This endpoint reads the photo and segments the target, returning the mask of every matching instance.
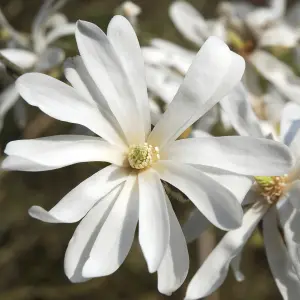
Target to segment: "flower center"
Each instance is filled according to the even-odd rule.
[[[269,204],[273,204],[276,203],[283,194],[286,186],[287,175],[286,174],[282,176],[274,176],[270,177],[264,176],[259,176],[255,177],[255,179],[257,183],[259,188],[259,192]]]
[[[128,160],[131,167],[135,169],[142,169],[146,168],[150,166],[155,162],[160,159],[159,148],[148,144],[149,143],[146,143],[137,145],[132,145],[129,147],[128,156]]]
[[[243,57],[246,58],[254,51],[256,47],[255,42],[251,37],[246,37],[248,38],[243,39],[240,35],[233,31],[229,31],[228,34],[228,38],[229,44],[233,51],[234,51]]]

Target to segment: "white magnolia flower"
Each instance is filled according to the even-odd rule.
[[[64,50],[50,45],[61,37],[74,34],[75,30],[75,23],[69,23],[65,15],[56,12],[69,0],[46,0],[35,17],[32,24],[32,30],[30,36],[26,36],[12,28],[5,18],[0,9],[0,24],[10,37],[7,49],[0,49],[0,53],[6,58],[25,71],[28,70],[33,70],[41,72],[45,72],[56,66],[63,62],[65,55]],[[0,129],[1,129],[4,117],[8,111],[19,99],[19,95],[13,83],[6,88],[0,95]],[[21,127],[25,123],[26,115],[21,106],[16,109],[16,118]]]
[[[257,77],[257,71],[265,78],[275,86],[277,90],[287,98],[293,101],[299,102],[300,96],[300,79],[296,76],[290,67],[265,50],[266,47],[271,47],[275,46],[291,48],[295,48],[296,60],[299,55],[300,51],[297,47],[299,37],[299,27],[292,26],[283,20],[285,4],[285,0],[272,0],[269,8],[259,9],[249,9],[242,3],[233,4],[223,3],[223,12],[218,24],[222,24],[223,29],[219,35],[236,52],[244,57],[250,68],[256,68],[255,77]],[[149,47],[145,47],[143,51],[146,63],[152,67],[161,68],[161,66],[174,69],[181,74],[185,74],[189,67],[196,53],[183,48],[170,42],[159,39],[153,39]],[[194,43],[197,47],[201,46],[206,37],[212,34],[209,26],[210,22],[206,21],[199,12],[188,3],[184,1],[175,1],[170,8],[170,16],[174,24],[184,37]],[[248,72],[246,72],[245,81],[247,88],[251,88],[248,85]],[[228,8],[224,9],[224,5]]]
[[[107,36],[94,24],[78,20],[75,36],[81,57],[77,57],[68,63],[65,74],[72,87],[46,75],[35,73],[25,74],[17,80],[17,87],[22,97],[30,104],[36,106],[49,115],[63,121],[84,125],[101,137],[65,135],[10,142],[4,151],[8,156],[3,163],[3,168],[30,171],[46,171],[81,162],[94,161],[103,161],[112,163],[81,183],[48,212],[41,207],[35,206],[30,209],[30,216],[51,223],[72,223],[83,219],[77,228],[69,244],[65,258],[65,272],[72,281],[80,281],[89,278],[111,274],[119,268],[130,250],[136,227],[139,221],[139,242],[150,272],[158,271],[158,288],[162,293],[170,294],[182,284],[188,271],[189,260],[185,239],[161,181],[166,181],[184,193],[213,224],[223,229],[231,229],[239,227],[242,217],[242,209],[235,195],[218,182],[224,174],[231,173],[233,177],[239,177],[236,173],[262,176],[281,175],[290,167],[291,157],[286,147],[272,141],[247,137],[197,138],[175,141],[180,135],[234,87],[239,81],[244,71],[244,60],[232,51],[218,38],[212,37],[202,46],[174,99],[151,132],[150,112],[144,75],[144,64],[137,37],[129,22],[121,16],[115,16],[109,24]],[[240,183],[246,191],[251,184],[247,178]]]
[[[250,206],[243,218],[243,223],[241,227],[226,234],[197,272],[188,286],[186,298],[190,300],[205,297],[217,289],[225,281],[230,264],[237,280],[242,281],[244,277],[240,270],[241,253],[244,246],[261,220],[263,225],[262,231],[265,245],[266,253],[271,271],[283,299],[288,300],[300,299],[300,242],[298,238],[300,233],[300,203],[299,199],[300,185],[300,167],[299,163],[300,153],[300,106],[289,102],[285,108],[282,116],[280,137],[282,141],[288,145],[295,160],[293,167],[283,176],[261,177],[255,177],[255,183],[246,196],[243,203]],[[240,97],[228,97],[227,110],[236,129],[241,135],[262,137],[264,133],[248,102],[239,89]],[[198,218],[195,211],[184,228],[188,240],[192,240],[207,227],[207,223],[203,223],[203,218]],[[279,226],[283,231],[283,239],[280,233]]]

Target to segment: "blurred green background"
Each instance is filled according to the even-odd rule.
[[[71,284],[64,274],[63,265],[64,253],[76,225],[46,224],[30,218],[26,212],[31,205],[40,205],[48,209],[56,203],[69,191],[86,178],[98,170],[99,166],[85,163],[53,171],[36,173],[6,172],[1,171],[0,176],[0,300],[81,300],[90,299],[112,300],[127,299],[138,300],[183,299],[186,284],[170,297],[160,295],[156,287],[156,275],[148,273],[138,245],[135,243],[127,259],[120,269],[111,276],[91,280],[81,284]],[[215,300],[248,300],[281,299],[273,280],[268,267],[260,235],[256,233],[247,246],[243,254],[242,268],[247,278],[243,283],[237,283],[231,273],[219,291],[208,299]],[[152,37],[165,38],[194,49],[192,44],[187,44],[173,26],[168,16],[168,10],[171,0],[140,0],[134,2],[142,7],[142,13],[139,18],[140,24],[140,39],[144,45]],[[4,149],[5,145],[8,141],[24,137],[33,137],[67,133],[72,125],[51,119],[34,108],[30,108],[30,121],[23,133],[19,131],[13,121],[12,112],[7,115],[3,131],[0,136],[0,149]],[[72,22],[81,19],[94,22],[104,30],[113,14],[115,9],[123,1],[111,0],[71,0],[62,10]],[[0,0],[0,6],[10,23],[17,29],[29,33],[32,20],[42,2],[41,0]],[[199,264],[199,260],[208,251],[215,238],[219,239],[223,234],[212,229],[202,237],[201,241],[190,244],[191,264],[189,278],[194,274]],[[207,17],[213,17],[218,0],[197,0],[189,1]],[[56,43],[67,51],[67,57],[78,54],[74,38],[70,37]],[[183,220],[191,206],[183,203],[173,203],[177,213]],[[253,2],[263,5],[264,1],[257,0]]]

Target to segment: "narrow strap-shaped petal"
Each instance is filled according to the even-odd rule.
[[[44,72],[44,73],[57,66],[63,62],[65,58],[65,53],[62,49],[53,47],[50,47],[46,49],[39,55],[36,63],[34,69],[37,72]]]
[[[259,40],[259,46],[263,48],[264,47],[281,47],[292,48],[296,46],[299,38],[297,30],[293,28],[282,22],[280,23],[275,25],[263,32]]]
[[[252,185],[253,181],[252,177],[244,176],[234,173],[219,169],[200,165],[194,165],[192,166],[203,172],[210,177],[229,190],[236,197],[239,202],[239,203],[243,203],[244,200],[246,195],[249,191]]]
[[[287,145],[289,146],[295,140],[296,144],[299,139],[299,137],[296,139],[295,137],[297,134],[300,128],[300,105],[292,102],[290,102],[285,105],[283,110],[282,113],[280,125],[280,137],[283,142]],[[291,149],[296,157],[300,156],[300,148],[299,146],[298,153],[294,151],[293,150],[291,146]]]
[[[231,192],[216,181],[204,173],[191,166],[171,161],[160,161],[153,166],[159,174],[162,180],[166,181],[176,187],[188,197],[208,220],[218,227],[224,230],[234,229],[240,226],[243,214],[241,206],[238,201]]]
[[[197,45],[201,45],[209,35],[209,31],[205,20],[203,17],[192,5],[185,1],[176,1],[170,5],[169,13],[170,17],[174,24],[177,29],[184,37],[193,42]]]
[[[94,205],[100,199],[121,183],[125,181],[128,175],[128,170],[124,168],[119,168],[115,166],[108,166],[85,180],[71,191],[55,206],[48,212],[39,206],[34,206],[30,208],[29,213],[31,216],[42,221],[52,223],[71,223],[79,221]]]
[[[77,227],[69,243],[65,254],[64,265],[65,272],[68,278],[73,282],[82,282],[86,280],[82,275],[82,269],[88,258],[91,250],[94,244],[98,234],[106,220],[111,210],[123,187],[123,183],[118,186],[110,192],[90,210]]]
[[[4,118],[4,117],[10,108],[16,103],[19,98],[19,94],[15,86],[15,84],[11,84],[1,92],[0,97],[0,119]]]
[[[29,160],[37,164],[56,168],[60,168],[66,166],[81,162],[96,161],[103,161],[112,163],[121,166],[127,166],[126,155],[121,149],[108,143],[97,137],[73,135],[60,135],[58,136],[46,137],[29,140],[19,140],[10,142],[5,149],[5,154],[15,156]]]
[[[121,16],[115,16],[109,24],[107,31],[107,36],[116,52],[126,74],[131,88],[134,94],[139,113],[143,121],[145,134],[148,137],[151,127],[149,104],[145,75],[144,61],[137,36],[133,28],[127,19]]]
[[[266,215],[263,220],[263,231],[264,241],[266,252],[267,257],[271,271],[275,280],[277,286],[284,300],[295,300],[300,298],[300,281],[296,274],[295,270],[289,256],[277,226],[277,222],[276,207],[273,207]]]
[[[290,258],[291,259],[299,279],[300,281],[300,238],[299,234],[300,222],[300,212],[294,209],[293,205],[290,202],[288,198],[277,203],[277,207],[279,216],[280,223],[283,230],[285,243],[286,243]]]
[[[187,220],[183,225],[183,232],[187,243],[189,243],[193,241],[201,235],[210,225],[210,223],[204,215],[197,209],[194,209],[190,214]]]
[[[180,225],[171,205],[170,201],[165,193],[165,198],[167,206],[170,223],[170,240],[164,256],[162,261],[159,267],[157,272],[158,278],[158,289],[162,294],[170,295],[180,287],[184,281],[187,275],[189,267],[189,256],[185,238]]]
[[[88,71],[105,98],[111,110],[121,126],[129,144],[137,144],[145,142],[144,127],[142,123],[142,117],[139,113],[133,92],[131,89],[127,76],[120,62],[120,60],[114,48],[102,30],[95,25],[91,23],[83,21],[78,21],[75,35],[80,54]]]
[[[166,251],[170,237],[170,227],[168,211],[165,196],[165,192],[159,177],[157,173],[154,170],[150,169],[139,173],[138,177],[139,187],[139,200],[140,204],[139,209],[139,242],[148,266],[148,270],[152,273],[158,270]]]
[[[300,91],[299,78],[295,75],[290,67],[279,60],[274,56],[264,51],[260,50],[254,52],[249,58],[249,60],[267,80],[268,80],[286,97],[291,100],[299,103],[300,95]]]
[[[293,163],[293,159],[288,147],[280,143],[267,139],[236,136],[228,136],[226,137],[209,137],[184,139],[176,141],[168,148],[163,156],[167,159],[190,164],[208,166],[225,170],[244,175],[265,176],[272,176],[285,174],[289,171]]]
[[[295,180],[291,185],[288,190],[289,198],[289,200],[293,206],[296,210],[300,210],[300,180]]]
[[[83,277],[89,278],[109,275],[118,269],[125,259],[131,247],[134,237],[139,215],[139,200],[137,178],[135,174],[129,175],[119,196],[107,217],[98,234],[89,256],[83,268],[82,273]]]
[[[259,122],[255,114],[252,109],[246,90],[242,83],[239,83],[227,97],[225,97],[220,101],[220,105],[227,115],[231,123],[234,128],[239,134],[243,136],[264,137],[260,127]]]
[[[267,210],[269,206],[263,206],[260,204],[256,204],[245,213],[241,227],[226,234],[217,246],[210,254],[203,264],[194,276],[188,286],[186,294],[185,300],[194,300],[205,297],[209,295],[221,286],[225,279],[228,272],[230,261],[239,254],[259,222]]]
[[[88,128],[111,143],[123,146],[124,142],[117,131],[113,128],[105,118],[105,117],[94,105],[89,105],[75,89],[47,75],[36,73],[28,73],[18,78],[16,85],[19,92],[24,99],[31,105],[39,107],[42,111],[51,116],[60,120],[73,123],[80,124]]]
[[[230,264],[232,270],[235,278],[238,282],[244,281],[245,277],[243,273],[242,273],[240,268],[242,256],[242,250],[238,255],[233,258]]]
[[[48,33],[45,38],[45,44],[48,45],[54,42],[62,37],[75,34],[76,24],[74,23],[65,23],[67,24],[62,24],[59,26],[58,26],[50,31]]]
[[[93,105],[97,105],[101,113],[104,117],[102,122],[108,123],[108,126],[112,126],[115,130],[121,136],[125,143],[126,139],[121,128],[119,124],[108,105],[106,100],[98,87],[88,72],[80,56],[75,56],[77,57],[70,58],[65,61],[64,68],[64,72],[67,79],[70,83],[83,97],[88,102]]]
[[[241,78],[245,67],[245,63],[243,59],[229,50],[228,46],[216,37],[210,37],[201,48],[193,62],[185,78],[173,100],[164,114],[151,133],[148,139],[149,143],[163,148],[166,144],[175,140],[183,132],[196,121],[219,101],[236,85]]]
[[[20,49],[8,48],[6,49],[1,49],[0,52],[3,56],[14,64],[24,69],[27,69],[33,67],[37,60],[37,56],[34,53],[24,49]]]

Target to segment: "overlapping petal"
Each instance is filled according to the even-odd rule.
[[[300,281],[296,274],[295,270],[292,263],[290,259],[286,248],[282,239],[279,231],[277,227],[277,220],[276,209],[274,206],[266,215],[263,220],[263,230],[264,242],[268,261],[272,273],[278,288],[284,300],[297,299],[300,297]]]
[[[79,51],[86,67],[89,73],[105,98],[109,106],[119,123],[124,133],[129,144],[138,144],[144,142],[145,138],[144,128],[141,117],[138,110],[134,94],[130,87],[129,81],[122,65],[116,51],[107,37],[102,30],[95,25],[91,23],[83,21],[78,21],[77,24],[76,34],[75,34]]]
[[[160,161],[153,166],[153,167],[159,174],[162,180],[166,181],[176,187],[188,197],[208,220],[216,226],[222,229],[227,230],[236,228],[241,225],[242,213],[241,205],[231,192],[207,175],[191,166],[180,163],[176,163],[171,161]]]
[[[267,210],[268,206],[255,205],[245,213],[243,220],[243,223],[241,227],[226,234],[221,241],[211,253],[194,276],[188,286],[185,299],[188,300],[194,300],[208,296],[218,288],[222,284],[226,277],[231,260],[238,255],[249,238],[257,225]]]
[[[189,267],[189,258],[188,251],[185,238],[180,225],[174,212],[169,199],[165,193],[165,198],[167,206],[170,224],[170,240],[164,256],[162,261],[157,271],[158,275],[158,289],[162,294],[170,295],[181,286],[185,279],[187,275]]]
[[[107,31],[107,37],[118,55],[124,71],[127,75],[128,81],[133,92],[138,110],[140,116],[141,116],[144,126],[145,136],[149,134],[151,127],[149,105],[145,75],[145,71],[143,58],[138,40],[134,30],[127,19],[120,16],[116,16],[110,21]]]
[[[156,145],[162,148],[168,143],[174,140],[191,125],[197,120],[226,95],[238,82],[241,78],[245,67],[245,63],[243,59],[230,51],[228,47],[222,41],[215,37],[210,37],[201,48],[191,66],[174,99],[160,120],[156,125],[150,134],[148,140],[151,144]],[[218,49],[217,53],[214,49]]]
[[[93,207],[83,219],[77,227],[69,243],[65,254],[64,265],[65,272],[68,278],[73,282],[81,282],[87,280],[82,275],[82,269],[88,258],[91,250],[94,244],[98,234],[106,220],[111,210],[123,187],[121,183],[119,186],[114,189],[110,192]]]
[[[29,214],[33,217],[42,221],[52,223],[71,223],[79,221],[95,204],[98,201],[118,185],[125,181],[128,175],[128,170],[125,168],[121,168],[111,165],[101,170],[85,180],[72,190],[55,206],[48,212],[39,206],[34,206],[29,210]]]
[[[139,190],[139,199],[140,203],[139,208],[139,242],[145,258],[147,262],[149,271],[150,273],[157,271],[165,254],[170,238],[170,229],[169,216],[167,206],[165,199],[165,192],[159,178],[158,174],[153,170],[150,169],[143,172],[140,172],[138,176]]]
[[[277,142],[266,139],[247,137],[227,136],[229,137],[212,137],[194,138],[179,140],[170,145],[165,154],[166,159],[178,161],[185,163],[197,165],[210,166],[245,175],[266,176],[282,175],[288,172],[292,165],[293,159],[288,147]]]
[[[42,111],[55,118],[64,121],[83,125],[113,144],[124,146],[124,142],[119,132],[117,132],[113,126],[109,124],[100,110],[97,110],[94,105],[87,103],[75,89],[47,75],[36,73],[28,73],[19,78],[16,83],[17,88],[22,97],[31,105],[39,107]]]
[[[97,137],[74,135],[60,135],[58,136],[46,137],[29,140],[19,140],[10,142],[5,149],[5,154],[15,156],[31,161],[36,164],[42,165],[55,168],[59,168],[81,162],[96,161],[106,161],[121,166],[127,166],[126,153],[119,148],[108,143]]]
[[[82,271],[82,275],[87,278],[105,276],[114,272],[118,269],[125,259],[131,247],[134,237],[135,230],[137,225],[139,214],[139,201],[137,179],[136,174],[131,174],[127,179],[121,192],[113,206],[99,232],[86,262]]]

